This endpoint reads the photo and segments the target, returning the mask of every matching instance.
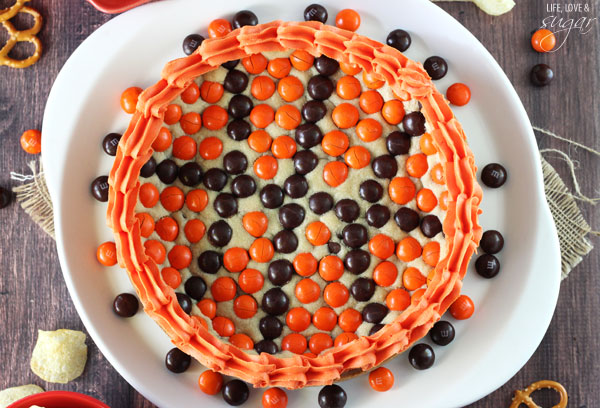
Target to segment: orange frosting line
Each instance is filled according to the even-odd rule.
[[[467,265],[478,244],[482,231],[478,223],[482,191],[476,180],[476,168],[461,125],[455,118],[442,94],[437,91],[422,65],[411,60],[395,49],[352,32],[315,22],[274,22],[245,27],[233,31],[224,37],[205,40],[194,54],[168,63],[162,71],[162,79],[140,95],[137,110],[120,142],[116,158],[109,179],[110,186],[107,219],[109,226],[114,230],[119,262],[127,271],[145,310],[169,336],[174,344],[209,368],[237,377],[258,387],[277,386],[292,389],[308,386],[330,384],[339,379],[344,372],[353,369],[367,370],[405,350],[414,342],[425,335],[459,295]],[[177,302],[174,290],[163,282],[157,264],[145,255],[138,221],[135,217],[135,205],[138,198],[140,169],[152,153],[151,145],[162,125],[165,109],[195,78],[216,68],[224,62],[260,52],[283,50],[288,48],[301,49],[315,55],[324,54],[341,62],[358,64],[368,73],[373,72],[385,79],[399,98],[419,100],[427,122],[433,127],[432,136],[443,166],[450,201],[442,229],[446,235],[447,255],[437,264],[432,281],[418,303],[410,306],[393,321],[376,333],[330,349],[315,357],[300,355],[284,358],[267,354],[251,355],[211,334],[199,321],[202,317],[186,315]]]

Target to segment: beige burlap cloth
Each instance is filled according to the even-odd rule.
[[[566,278],[573,268],[594,248],[588,237],[589,233],[600,236],[600,231],[593,231],[583,217],[581,212],[577,205],[577,201],[593,205],[600,201],[600,198],[588,198],[580,190],[575,171],[576,163],[570,159],[566,153],[555,149],[540,150],[540,159],[542,165],[546,197],[557,228],[560,243],[562,263],[562,279]],[[53,206],[47,189],[41,164],[30,163],[31,174],[27,175],[11,172],[11,178],[24,183],[13,189],[22,207],[43,230],[54,238]],[[574,192],[570,191],[554,168],[541,155],[562,159],[568,164],[571,175]],[[566,139],[546,130],[534,126],[535,130],[546,135],[572,144],[600,157],[600,152]]]

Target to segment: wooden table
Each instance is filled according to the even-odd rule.
[[[0,211],[0,228],[2,236],[0,252],[0,389],[34,382],[49,390],[65,389],[83,392],[94,396],[114,407],[153,407],[113,369],[90,340],[88,365],[82,376],[68,385],[46,384],[30,371],[28,362],[38,329],[70,328],[84,330],[64,284],[53,240],[34,224],[19,206],[14,204]],[[500,17],[490,17],[469,4],[444,3],[440,5],[473,32],[496,58],[517,90],[533,123],[584,144],[598,147],[600,116],[597,111],[600,74],[599,32],[597,22],[586,35],[574,30],[558,52],[538,55],[528,44],[531,32],[540,26],[543,18],[553,14],[546,11],[548,0],[521,0],[512,12]],[[600,389],[597,385],[600,377],[600,341],[597,335],[600,330],[600,253],[593,250],[562,285],[556,313],[544,341],[524,368],[503,387],[470,407],[508,407],[514,391],[540,379],[554,379],[564,384],[569,391],[571,407],[597,407],[600,402]],[[43,13],[45,24],[40,36],[44,46],[43,58],[34,66],[21,71],[0,66],[0,186],[12,186],[9,171],[28,172],[27,163],[33,158],[21,150],[18,137],[25,129],[41,127],[46,98],[57,73],[76,47],[92,32],[111,17],[97,11],[82,0],[32,0],[30,4]],[[598,195],[600,160],[582,150],[570,148],[567,144],[539,136],[539,146],[564,149],[581,164],[577,173],[585,194]],[[528,81],[529,68],[540,62],[548,63],[555,71],[556,79],[549,87],[533,88]],[[584,215],[596,229],[600,228],[600,213],[589,205],[581,205]],[[538,401],[548,406],[553,401],[553,395],[542,392]],[[593,10],[580,16],[598,17],[598,2],[590,2]],[[553,165],[567,178],[565,163],[554,160]],[[0,0],[0,7],[9,3]]]

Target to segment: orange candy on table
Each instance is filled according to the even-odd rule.
[[[206,370],[199,375],[198,384],[200,390],[209,395],[214,395],[218,394],[221,390],[224,382],[223,377],[220,373],[215,372],[211,370]]]
[[[200,241],[203,237],[206,231],[206,227],[204,223],[200,220],[196,219],[190,219],[186,224],[184,228],[184,232],[187,239],[191,244],[196,243]]]
[[[398,275],[398,271],[396,266],[393,262],[385,261],[378,264],[375,268],[373,272],[373,279],[377,285],[384,287],[390,286],[394,284]]]
[[[341,129],[345,129],[350,128],[356,125],[359,119],[359,114],[358,110],[354,105],[347,103],[343,103],[338,105],[333,109],[332,114],[332,119],[335,124]]]
[[[161,127],[157,136],[155,140],[153,141],[152,146],[153,149],[158,152],[162,152],[166,150],[171,146],[172,140],[172,135],[170,131],[165,127]]]
[[[232,336],[235,332],[235,326],[234,322],[230,319],[222,316],[217,316],[212,320],[212,324],[213,328],[220,336],[224,337],[228,337]]]
[[[302,120],[301,113],[295,106],[291,105],[283,105],[276,111],[275,116],[275,121],[279,127],[288,130],[292,130],[297,128],[301,124]]]
[[[471,92],[468,86],[462,83],[455,83],[448,88],[446,94],[447,99],[454,105],[459,106],[463,106],[467,104],[470,100],[471,96]]]
[[[333,345],[333,340],[329,334],[323,333],[316,333],[311,336],[309,343],[309,347],[310,351],[316,355],[318,355],[323,351],[332,347]]]
[[[429,212],[433,210],[437,205],[437,199],[434,193],[430,189],[424,188],[418,191],[416,198],[417,205],[420,210],[425,212]]]
[[[382,134],[383,130],[382,126],[380,122],[372,118],[366,118],[359,121],[356,127],[356,134],[362,141],[367,142],[371,142],[377,140]]]
[[[423,248],[422,257],[425,263],[430,266],[435,267],[439,261],[440,251],[440,243],[433,241],[429,241]]]
[[[41,151],[41,131],[34,129],[24,131],[20,138],[20,142],[22,149],[26,152],[30,154],[39,154]]]
[[[256,300],[252,296],[246,295],[241,295],[236,298],[234,302],[233,308],[235,313],[239,318],[246,319],[253,317],[257,313],[258,307]]]
[[[310,253],[299,253],[294,259],[293,266],[297,274],[304,277],[308,277],[312,275],[316,272],[318,266],[318,262],[316,258]]]
[[[385,80],[379,75],[373,72],[369,73],[365,71],[363,71],[362,77],[363,81],[368,88],[371,89],[376,89],[380,88],[385,84]]]
[[[210,130],[218,130],[222,128],[227,124],[228,120],[228,115],[227,111],[223,108],[217,105],[210,105],[203,110],[202,117],[202,122],[205,127]]]
[[[406,237],[399,242],[397,246],[396,254],[399,259],[405,262],[409,262],[421,256],[422,249],[418,241],[414,238],[409,236],[410,237]]]
[[[201,300],[197,303],[197,305],[203,315],[212,320],[215,316],[216,314],[216,310],[217,306],[215,301],[211,299],[206,298]]]
[[[213,299],[217,302],[232,300],[235,297],[237,288],[235,282],[232,278],[228,277],[219,277],[212,283],[211,288],[211,292]]]
[[[262,179],[267,180],[274,178],[276,176],[278,169],[278,162],[274,157],[269,155],[265,155],[258,158],[254,163],[254,171],[257,176]]]
[[[328,255],[321,259],[319,263],[319,273],[322,278],[326,281],[334,281],[339,279],[343,275],[344,269],[344,265],[342,260],[338,257],[334,255]]]
[[[200,90],[198,86],[195,82],[192,82],[182,93],[180,96],[183,102],[187,104],[192,104],[196,102],[199,98],[200,96]]]
[[[189,136],[180,136],[174,140],[173,144],[173,148],[172,152],[175,157],[182,160],[190,160],[194,158],[196,154],[197,150],[197,145],[194,139]]]
[[[114,242],[103,242],[97,249],[97,258],[100,263],[105,266],[112,266],[117,264],[117,257],[116,246]]]
[[[163,244],[156,240],[148,240],[144,242],[145,254],[152,259],[159,265],[165,262],[166,256],[166,250]]]
[[[327,226],[323,223],[319,221],[316,221],[309,224],[306,228],[305,234],[308,241],[314,246],[318,246],[323,245],[327,243],[331,237],[331,232]]]
[[[386,304],[389,309],[395,311],[401,311],[406,309],[410,305],[411,301],[410,293],[406,290],[401,288],[391,290],[386,297]]]
[[[173,289],[177,289],[182,281],[181,275],[179,271],[172,267],[166,267],[161,270],[161,276],[164,282]]]
[[[381,392],[387,391],[393,387],[394,381],[394,377],[392,372],[388,369],[384,367],[379,367],[369,373],[369,383],[372,388],[376,391]]]
[[[209,24],[208,29],[208,34],[210,38],[222,37],[226,35],[232,31],[231,25],[229,21],[225,19],[215,19]]]
[[[338,320],[338,324],[342,330],[346,332],[350,332],[354,333],[363,322],[362,315],[361,313],[354,309],[349,308],[343,311],[339,316]]]
[[[266,231],[268,227],[268,217],[263,213],[259,211],[253,211],[245,214],[242,219],[242,224],[245,230],[251,235],[255,237],[259,237],[263,235]]]
[[[168,258],[171,266],[179,270],[186,268],[191,264],[192,258],[192,253],[188,246],[182,245],[176,245],[168,252]]]
[[[402,278],[404,288],[410,291],[415,290],[423,286],[426,282],[426,278],[417,268],[413,267],[409,267],[404,270]]]
[[[266,76],[257,76],[252,80],[251,87],[251,94],[258,100],[263,101],[269,98],[274,94],[275,90],[275,85],[274,81],[270,78]]]
[[[474,304],[472,300],[466,295],[460,295],[452,304],[449,309],[450,313],[455,319],[460,320],[464,320],[469,318],[473,315],[474,311]]]
[[[326,303],[331,307],[336,308],[344,305],[347,301],[349,297],[349,292],[347,288],[342,283],[338,282],[333,282],[328,284],[325,288],[323,293],[323,297]]]
[[[265,390],[262,396],[262,404],[263,408],[287,408],[288,400],[286,392],[280,388],[270,388]]]
[[[306,330],[310,326],[311,320],[311,316],[309,312],[304,308],[300,307],[296,307],[289,310],[286,316],[286,324],[291,331],[300,332]]]
[[[177,222],[173,218],[169,217],[164,217],[156,222],[155,227],[156,231],[160,238],[166,241],[173,241],[176,239],[179,232],[179,226]]]
[[[395,244],[393,240],[388,236],[384,234],[376,234],[369,242],[368,247],[370,252],[374,255],[381,259],[386,259],[393,255],[395,248]]]
[[[258,270],[254,269],[246,269],[241,272],[238,278],[238,283],[241,289],[245,292],[251,294],[256,292],[262,289],[264,282],[264,278],[262,274]]]
[[[354,333],[347,332],[343,332],[335,338],[334,342],[334,346],[337,347],[344,345],[351,342],[352,341],[358,339],[358,336]]]
[[[351,9],[342,9],[336,16],[335,25],[339,28],[351,31],[355,31],[359,28],[361,21],[360,16],[355,10]]]
[[[278,83],[277,90],[282,99],[288,102],[292,102],[298,99],[303,96],[304,92],[304,87],[301,81],[297,77],[293,76],[288,76],[281,79]]]
[[[396,99],[394,100],[390,100],[386,102],[381,109],[382,115],[388,124],[395,125],[401,123],[405,115],[405,110],[402,101]]]
[[[139,96],[143,90],[137,86],[128,88],[121,94],[120,101],[121,108],[127,113],[132,114],[135,112]]]
[[[263,129],[273,122],[275,114],[274,110],[270,106],[266,104],[260,104],[255,106],[251,111],[250,116],[250,121],[258,128]]]
[[[271,146],[271,151],[274,156],[279,159],[288,159],[293,157],[297,149],[297,145],[294,139],[286,135],[276,137]]]
[[[169,104],[166,109],[164,115],[164,123],[168,124],[169,125],[173,125],[178,122],[181,118],[182,114],[182,110],[180,106],[175,104]]]
[[[216,137],[212,136],[204,139],[200,142],[199,149],[199,153],[202,158],[206,160],[211,160],[215,159],[219,157],[223,150],[223,144],[221,140]]]
[[[289,59],[293,67],[300,71],[305,71],[309,69],[313,66],[314,60],[314,56],[303,50],[296,50],[291,54]]]
[[[254,343],[252,339],[247,335],[242,333],[237,333],[235,334],[229,338],[229,342],[233,345],[243,350],[252,350],[254,347]]]
[[[247,57],[242,58],[241,62],[244,67],[248,73],[257,75],[263,72],[267,67],[268,62],[267,58],[262,55],[263,54],[257,53],[259,54],[253,54]]]
[[[142,237],[147,238],[154,232],[155,228],[155,223],[152,217],[147,213],[137,213],[136,216],[139,222],[139,226]]]
[[[392,179],[388,187],[388,193],[392,201],[398,204],[404,205],[411,201],[414,197],[416,192],[416,188],[413,182],[407,177],[396,177]]]
[[[261,130],[257,130],[252,132],[247,140],[248,146],[253,150],[259,153],[263,153],[269,150],[272,143],[272,139],[268,132]]]
[[[419,153],[409,157],[406,161],[406,165],[405,166],[408,174],[413,177],[418,178],[422,177],[427,172],[428,168],[427,156],[423,153]]]
[[[368,114],[372,114],[381,111],[384,104],[383,98],[377,91],[373,90],[363,92],[360,96],[359,103],[360,108],[364,112]]]
[[[312,318],[312,322],[315,327],[320,330],[327,331],[331,331],[336,327],[338,317],[334,310],[328,307],[320,307],[314,314]]]
[[[213,104],[219,101],[224,93],[224,88],[222,84],[217,82],[208,81],[204,81],[200,88],[200,96],[205,102]]]
[[[331,161],[326,164],[323,169],[323,179],[328,185],[332,187],[336,187],[340,185],[347,179],[348,173],[348,167],[343,163],[339,161]]]
[[[531,44],[534,50],[542,53],[551,51],[555,47],[556,43],[556,38],[553,32],[547,29],[540,29],[533,33],[531,40]]]
[[[348,75],[341,78],[337,81],[336,86],[336,92],[341,99],[347,100],[351,100],[357,98],[361,95],[361,85],[359,80],[353,76]]]
[[[272,243],[269,239],[265,238],[258,238],[250,245],[249,252],[250,258],[256,262],[263,263],[269,262],[273,258],[274,252],[274,248]]]
[[[157,188],[154,184],[150,183],[146,183],[141,186],[139,192],[139,198],[142,205],[147,208],[152,208],[158,203],[160,195]]]
[[[327,154],[331,156],[336,157],[341,155],[347,151],[349,144],[349,140],[348,136],[344,133],[338,130],[334,130],[329,132],[324,135],[321,144],[322,150]]]
[[[190,112],[183,115],[180,120],[180,125],[183,131],[188,135],[197,133],[202,127],[202,122],[200,114],[196,112]]]
[[[237,247],[233,247],[224,252],[223,259],[223,264],[226,269],[230,272],[234,272],[235,273],[243,271],[246,267],[250,259],[248,253],[244,248]]]
[[[308,345],[306,338],[302,335],[298,333],[292,333],[287,335],[282,339],[281,346],[282,350],[286,350],[296,354],[300,354],[304,353]]]
[[[204,190],[200,189],[196,189],[189,192],[188,193],[185,199],[186,206],[193,212],[199,212],[203,210],[207,206],[208,202],[208,193]]]
[[[268,62],[267,70],[269,74],[275,78],[281,79],[285,77],[290,74],[291,68],[291,63],[289,58],[275,58]]]
[[[160,200],[162,205],[167,211],[174,212],[179,210],[183,207],[185,198],[183,191],[179,188],[175,186],[169,186],[163,190],[160,194]]]
[[[311,303],[319,299],[321,289],[317,283],[310,279],[302,279],[296,284],[295,291],[295,295],[300,302],[304,304]]]
[[[353,146],[347,150],[344,156],[345,163],[350,167],[356,169],[361,169],[369,165],[371,157],[370,153],[365,147],[361,146]],[[330,163],[336,163],[335,161]]]

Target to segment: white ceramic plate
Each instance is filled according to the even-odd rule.
[[[359,11],[363,21],[358,32],[383,42],[391,29],[402,28],[410,32],[414,42],[406,54],[413,59],[422,61],[430,55],[442,55],[449,63],[449,74],[436,84],[443,93],[452,82],[467,82],[474,93],[469,106],[453,109],[465,128],[479,168],[490,162],[502,162],[509,171],[509,181],[500,190],[485,189],[481,223],[485,229],[499,229],[507,242],[499,256],[503,270],[494,280],[483,280],[470,268],[463,291],[473,298],[477,311],[471,319],[455,323],[457,338],[449,347],[436,347],[436,364],[427,371],[414,371],[403,354],[386,365],[395,373],[395,386],[387,393],[372,392],[364,375],[343,384],[348,394],[349,407],[387,406],[399,402],[421,407],[459,407],[479,399],[502,385],[524,365],[541,341],[551,319],[558,294],[560,270],[559,246],[553,222],[544,198],[542,178],[535,139],[519,98],[501,69],[481,44],[458,22],[429,1],[402,0],[393,2],[350,0],[337,4],[329,0],[321,2],[329,9],[329,23],[341,8],[352,7]],[[113,237],[105,222],[106,205],[97,203],[89,193],[91,180],[109,171],[112,159],[102,152],[101,141],[107,132],[123,132],[130,118],[119,109],[119,94],[129,86],[147,87],[156,81],[165,62],[182,55],[181,41],[190,32],[203,32],[212,18],[232,16],[239,9],[251,9],[263,23],[274,19],[301,20],[307,0],[288,0],[284,4],[276,0],[197,1],[175,0],[149,4],[114,18],[91,35],[73,54],[60,73],[49,96],[43,123],[43,161],[49,189],[55,205],[55,221],[58,252],[66,283],[81,318],[100,350],[130,384],[159,407],[224,407],[223,400],[201,394],[195,382],[203,368],[196,362],[186,373],[175,375],[164,368],[164,354],[172,347],[166,335],[143,312],[130,319],[117,319],[110,308],[115,294],[133,291],[124,270],[101,267],[95,259],[96,245]],[[290,406],[316,406],[318,388],[290,392]],[[250,406],[258,406],[261,392],[255,389]]]

